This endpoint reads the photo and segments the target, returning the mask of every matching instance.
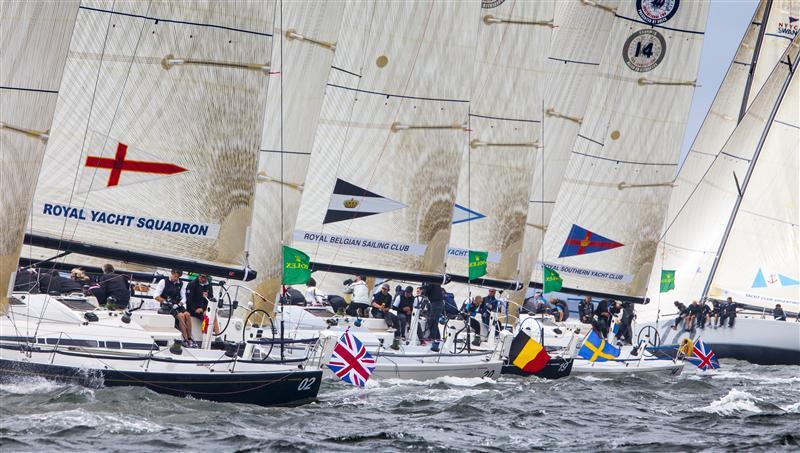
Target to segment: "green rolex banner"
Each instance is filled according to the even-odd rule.
[[[555,291],[560,291],[562,288],[563,281],[559,274],[554,270],[550,268],[545,266],[544,269],[544,278],[543,293],[547,293]]]
[[[487,267],[488,252],[476,251],[470,250],[468,254],[469,266],[468,276],[469,280],[473,280],[485,275]]]
[[[288,285],[297,284],[303,284],[307,283],[311,276],[310,263],[310,259],[308,255],[301,251],[287,246],[283,246],[283,269],[282,284]]]
[[[661,275],[660,288],[660,292],[663,293],[667,292],[675,288],[675,270],[662,270]]]

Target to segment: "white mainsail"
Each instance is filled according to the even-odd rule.
[[[50,141],[46,151],[29,228],[33,233],[108,247],[130,249],[162,256],[177,256],[218,263],[242,263],[246,229],[251,221],[251,208],[269,72],[273,5],[269,3],[184,1],[178,2],[130,2],[86,1],[81,5],[67,63]]]
[[[469,132],[469,147],[462,162],[447,263],[447,273],[464,276],[468,274],[467,260],[468,250],[489,251],[486,279],[527,281],[528,275],[519,275],[518,260],[522,249],[531,183],[542,121],[542,99],[549,66],[544,49],[548,49],[553,25],[554,2],[507,1],[490,8],[485,6],[480,18],[478,40],[470,103]]]
[[[31,202],[35,189],[36,179],[50,131],[70,40],[78,9],[78,1],[64,1],[55,3],[33,2],[0,2],[0,107],[0,311],[4,311],[16,270]]]
[[[549,55],[550,73],[544,96],[543,135],[539,157],[534,167],[534,175],[531,183],[523,252],[520,267],[523,278],[541,282],[541,270],[536,270],[534,264],[540,253],[544,237],[573,147],[586,111],[605,48],[610,35],[619,0],[593,2],[581,1],[556,2],[554,27]]]
[[[568,165],[545,238],[541,261],[561,274],[566,288],[640,298],[644,293],[655,256],[696,79],[708,7],[706,2],[662,2],[637,11],[637,1],[620,3],[587,111]]]
[[[773,2],[761,1],[707,115],[676,177],[662,237],[648,288],[651,299],[659,299],[661,270],[674,270],[675,288],[666,295],[671,300],[689,301],[700,298],[709,279],[709,274],[725,230],[726,220],[730,218],[737,195],[736,183],[732,175],[736,174],[741,179],[744,175],[755,151],[755,147],[745,148],[729,140],[740,119],[740,115],[760,91],[767,78],[761,74],[770,74],[791,40],[791,35],[779,34],[777,25],[792,7],[797,15],[800,2]],[[774,53],[778,47],[781,53]]]
[[[260,273],[251,286],[267,299],[275,295],[280,285],[281,268],[281,245],[290,243],[301,198],[317,124],[333,59],[344,10],[344,3],[280,2],[273,34],[272,70],[281,74],[270,81],[253,208],[253,220],[249,234],[249,264]]]
[[[800,156],[797,149],[800,142],[800,77],[796,76],[800,55],[800,34],[794,39],[732,136],[723,152],[745,152],[752,161],[746,172],[739,173],[742,195],[736,202],[729,232],[723,241],[721,254],[708,296],[714,298],[733,297],[735,301],[771,308],[777,303],[784,304],[784,308],[797,312],[800,307]]]
[[[449,238],[462,152],[467,145],[466,125],[478,22],[481,2],[420,2],[357,2],[348,4],[334,59],[337,70],[332,71],[323,105],[294,236],[294,246],[307,252],[316,263],[378,270],[399,270],[418,273],[442,273]]]

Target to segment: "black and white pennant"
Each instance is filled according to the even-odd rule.
[[[384,213],[405,208],[407,205],[371,192],[341,179],[337,179],[323,223],[326,224]]]

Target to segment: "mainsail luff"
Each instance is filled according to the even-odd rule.
[[[663,8],[672,8],[660,24],[648,24],[637,17],[636,2],[623,2],[619,7],[598,80],[569,163],[545,239],[541,261],[559,271],[569,287],[626,296],[639,296],[644,294],[654,259],[680,148],[680,140],[686,123],[698,67],[708,6],[704,2],[665,4]]]
[[[449,234],[461,155],[467,144],[465,127],[480,2],[348,3],[334,61],[335,68],[331,75],[312,154],[293,243],[310,254],[315,263],[352,268],[409,272],[432,275],[442,274]]]
[[[741,180],[752,158],[756,143],[751,143],[750,148],[744,148],[730,138],[740,120],[738,114],[743,104],[749,106],[767,79],[762,73],[772,72],[781,54],[775,55],[775,49],[781,45],[784,52],[790,40],[785,36],[778,36],[776,25],[780,17],[793,7],[797,14],[799,2],[773,2],[762,2],[758,8],[706,117],[675,179],[676,186],[673,190],[655,263],[648,287],[651,299],[659,299],[659,282],[662,270],[675,270],[675,289],[668,294],[671,300],[688,301],[699,298],[707,291],[711,275],[710,271],[723,237],[726,220],[730,218],[737,195],[737,187],[732,175],[736,174]],[[769,49],[763,52],[757,47],[757,42]],[[773,28],[767,28],[764,24],[772,24]]]
[[[520,275],[518,261],[522,250],[530,189],[537,152],[540,145],[540,129],[542,120],[541,101],[549,67],[544,50],[548,47],[553,24],[554,2],[540,2],[508,1],[490,8],[485,7],[481,14],[469,117],[470,142],[461,167],[447,266],[448,274],[468,275],[467,250],[489,251],[486,278],[509,281],[527,280],[527,275]],[[502,22],[514,19],[512,24]]]
[[[198,1],[117,3],[98,1],[82,4],[66,67],[51,136],[34,202],[30,229],[33,233],[108,247],[134,248],[158,256],[177,256],[199,261],[242,265],[246,229],[249,225],[259,141],[262,128],[269,63],[272,16],[271,3],[210,3]]]
[[[0,314],[5,312],[9,294],[12,288],[23,239],[23,234],[35,189],[36,179],[50,131],[70,40],[74,27],[79,4],[77,0],[48,4],[41,2],[0,2],[0,114]]]
[[[278,7],[273,35],[272,69],[280,74],[270,81],[256,184],[252,223],[250,229],[249,264],[259,271],[259,278],[252,284],[254,291],[271,300],[280,287],[282,271],[282,244],[290,244],[299,207],[316,129],[340,29],[345,5],[341,2],[318,4],[310,2],[280,2]]]
[[[800,140],[800,81],[796,75],[800,53],[800,33],[794,38],[772,74],[729,141],[744,149],[756,138],[753,156],[742,181],[739,195],[736,199],[719,248],[719,258],[712,267],[710,283],[703,295],[718,298],[733,296],[737,301],[764,306],[776,303],[792,304],[787,310],[797,312],[800,307],[800,206],[798,190],[800,186],[800,156],[797,151]]]

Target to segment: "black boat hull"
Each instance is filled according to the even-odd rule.
[[[567,359],[560,357],[556,357],[550,359],[542,370],[535,373],[528,373],[513,365],[503,365],[502,374],[518,375],[523,376],[529,376],[533,375],[545,379],[558,379],[569,376],[571,372],[574,360],[571,358]]]
[[[134,386],[146,387],[158,393],[182,397],[190,396],[194,398],[218,402],[243,403],[265,406],[301,404],[313,400],[318,394],[323,372],[318,370],[310,371],[305,370],[256,373],[230,373],[226,372],[197,374],[181,373],[168,373],[87,369],[56,365],[0,359],[0,380],[8,381],[31,376],[69,382],[91,387]]]

